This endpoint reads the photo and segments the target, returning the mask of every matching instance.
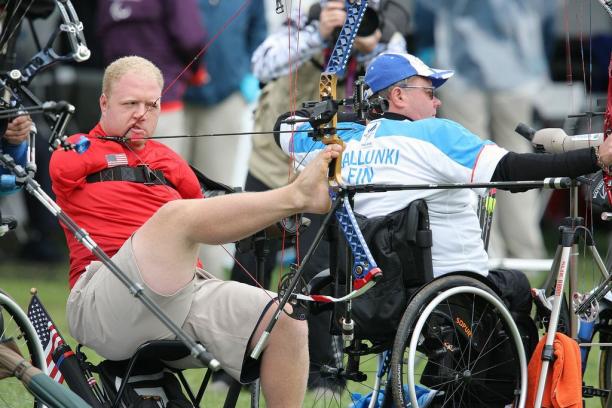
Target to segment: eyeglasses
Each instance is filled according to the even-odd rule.
[[[429,97],[429,98],[433,100],[436,95],[435,94],[435,87],[431,86],[431,87],[426,86],[422,86],[402,85],[396,85],[400,88],[405,89],[422,89]]]

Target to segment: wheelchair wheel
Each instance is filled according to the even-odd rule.
[[[599,385],[600,389],[605,390],[612,392],[612,347],[602,347],[601,350],[599,364]],[[610,395],[606,398],[601,398],[601,404],[602,408],[606,408],[608,406],[607,402],[608,400],[612,401],[612,395]],[[602,337],[600,331],[600,342],[608,342],[612,341],[612,338]]]
[[[600,356],[600,388],[612,392],[612,350],[608,347],[603,348]],[[606,399],[602,398],[601,401],[602,407],[606,408]],[[612,398],[609,394],[608,399]]]
[[[345,408],[359,403],[361,407],[380,407],[384,405],[374,405],[377,400],[382,401],[383,394],[378,395],[381,389],[387,388],[387,376],[390,359],[388,351],[387,353],[361,355],[353,354],[338,354],[336,361],[329,361],[324,363],[313,361],[309,362],[311,374],[315,374],[319,379],[315,384],[311,384],[305,398],[304,407],[341,407]],[[367,399],[369,394],[369,403],[362,402]],[[391,406],[389,403],[383,406]],[[339,337],[334,340],[339,341]]]
[[[521,337],[513,320],[503,303],[487,285],[474,278],[463,276],[445,276],[432,282],[423,288],[412,298],[400,323],[394,345],[391,366],[393,395],[397,405],[416,407],[426,399],[429,405],[435,407],[485,407],[524,406],[527,386],[527,365]]]
[[[24,358],[42,371],[46,373],[46,364],[42,348],[34,329],[27,317],[18,304],[13,301],[8,295],[0,291],[0,344],[10,344],[16,347]],[[23,407],[27,406],[42,407],[43,405],[28,393],[24,391],[24,387],[18,379],[14,377],[9,377],[0,381],[0,405],[8,407]]]

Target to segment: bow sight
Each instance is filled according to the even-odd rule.
[[[365,81],[363,77],[359,77],[355,82],[353,88],[353,97],[339,100],[327,99],[320,101],[313,101],[305,102],[301,105],[310,113],[308,121],[315,131],[313,133],[313,137],[317,140],[336,129],[322,127],[323,124],[329,123],[337,112],[339,116],[339,122],[352,122],[365,123],[366,119],[373,119],[378,117],[388,109],[388,100],[379,97],[373,98],[368,98]],[[348,108],[348,112],[338,112],[340,106],[344,106]]]
[[[0,79],[0,132],[4,133],[9,119],[26,114],[43,114],[52,129],[49,141],[49,147],[52,151],[59,147],[66,149],[76,148],[77,152],[87,148],[87,143],[82,142],[75,147],[67,142],[65,132],[66,126],[75,111],[75,107],[66,102],[41,102],[28,87],[35,76],[56,63],[70,61],[83,62],[91,56],[83,34],[83,24],[79,20],[70,0],[29,0],[14,2],[9,0],[0,3],[4,8],[0,16],[3,20],[3,29],[0,38],[0,64],[1,68]],[[35,42],[40,44],[31,20],[48,16],[57,7],[61,21],[44,46],[21,69],[15,68],[16,54],[15,44],[24,19],[28,19]],[[71,49],[64,55],[52,48],[60,36],[66,38]]]

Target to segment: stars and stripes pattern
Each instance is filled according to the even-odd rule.
[[[53,354],[57,348],[64,344],[63,340],[45,309],[44,309],[37,296],[33,296],[29,305],[27,315],[35,329],[44,351],[47,367],[48,374],[51,378],[60,383],[64,381],[62,373],[59,370],[53,359]]]
[[[117,153],[113,154],[106,154],[105,156],[108,168],[119,166],[121,166],[128,165],[128,161],[127,157],[125,153]]]

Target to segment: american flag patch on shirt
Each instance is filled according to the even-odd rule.
[[[105,155],[106,160],[109,168],[119,166],[126,165],[128,164],[128,160],[126,154],[122,153],[118,153],[116,154],[109,154]]]

